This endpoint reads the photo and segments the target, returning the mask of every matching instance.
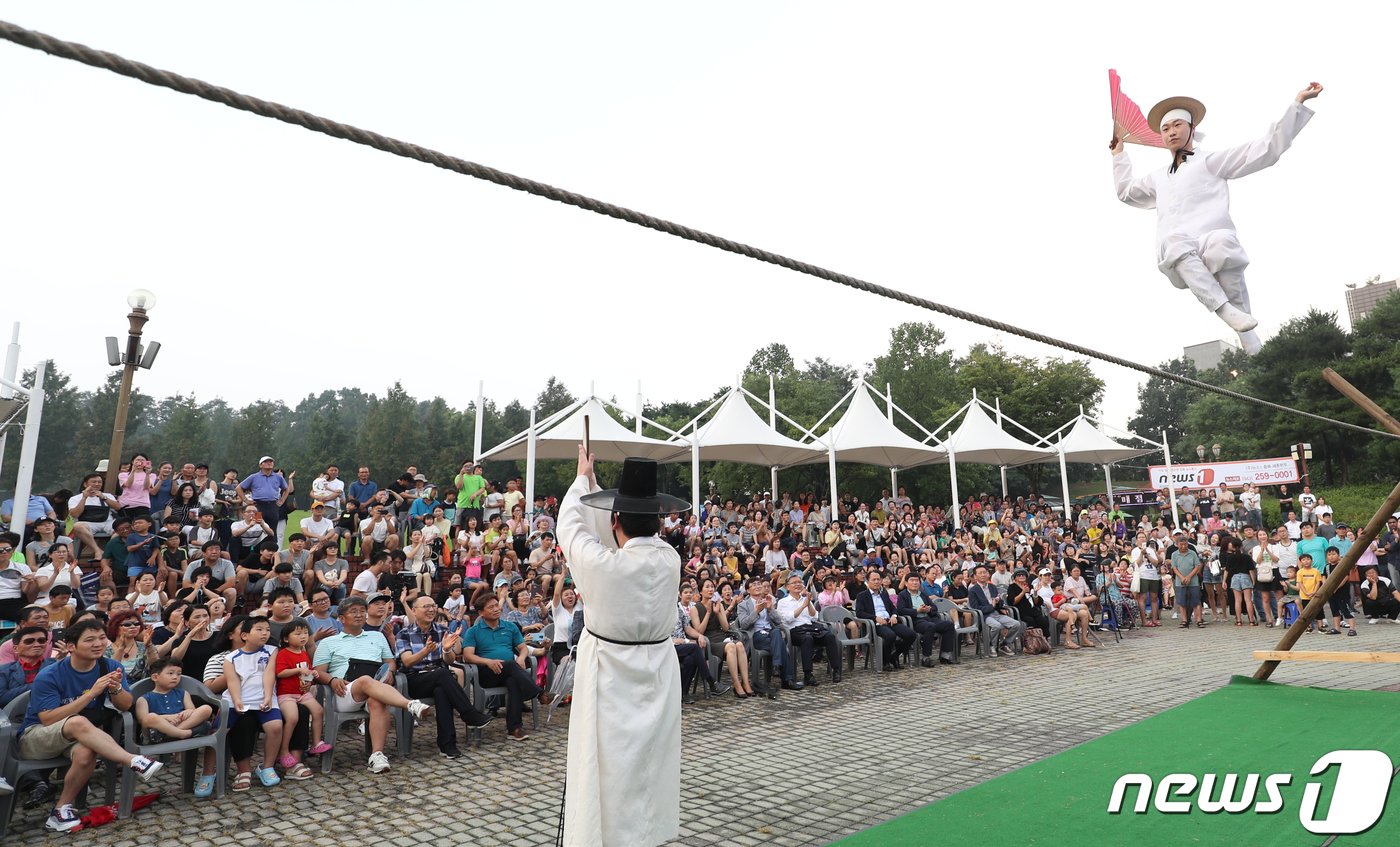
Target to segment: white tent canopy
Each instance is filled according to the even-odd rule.
[[[910,468],[943,461],[947,455],[944,450],[922,443],[899,430],[877,406],[863,383],[858,383],[848,395],[850,403],[846,411],[815,444],[821,443],[833,453],[836,461],[883,466],[893,468]]]
[[[538,423],[532,409],[530,428],[483,454],[481,460],[526,460],[526,507],[533,503],[536,460],[541,459],[576,460],[584,434],[584,418],[588,417],[591,452],[601,461],[620,462],[629,457],[646,458],[665,463],[680,460],[688,456],[689,442],[673,443],[647,437],[626,428],[609,415],[605,402],[590,394]]]
[[[1091,463],[1105,465],[1138,457],[1154,452],[1159,448],[1140,449],[1129,447],[1111,438],[1098,429],[1088,417],[1082,413],[1066,425],[1070,431],[1051,433],[1059,436],[1056,446],[1067,462]]]
[[[652,459],[662,463],[683,460],[689,453],[689,442],[670,442],[639,435],[616,421],[608,412],[602,400],[591,396],[578,401],[534,425],[535,459],[568,460],[577,458],[579,444],[583,442],[585,416],[589,417],[590,448],[600,461],[620,462],[629,457]],[[482,460],[527,460],[529,443],[532,430],[527,429],[483,454]]]
[[[838,461],[883,466],[891,469],[910,468],[943,461],[947,456],[944,450],[918,441],[898,429],[891,419],[894,407],[891,403],[891,416],[882,413],[871,397],[863,380],[859,382],[818,422],[817,426],[850,399],[846,411],[822,437],[814,437],[807,443],[815,447],[824,447],[827,452],[831,490],[831,502],[834,510],[838,499],[836,465]]]
[[[973,398],[940,427],[940,431],[961,415],[962,421],[943,443],[948,458],[953,505],[952,511],[955,528],[961,528],[960,503],[957,481],[956,465],[958,461],[976,464],[992,464],[1002,466],[1052,460],[1057,456],[1054,450],[1022,441],[1003,430],[998,422],[991,419],[982,408],[987,405],[979,400],[974,392]],[[995,409],[998,419],[1002,418],[999,409]],[[1021,425],[1011,422],[1022,429]]]
[[[1055,450],[1022,441],[1003,430],[982,408],[983,403],[975,398],[964,406],[962,423],[945,440],[943,446],[958,461],[975,464],[1005,465],[1010,466],[1035,462],[1052,461],[1057,457]]]
[[[688,445],[684,439],[674,438],[671,443],[681,446],[691,455],[692,475],[692,501],[698,503],[700,499],[700,480],[699,465],[701,461],[725,461],[770,467],[775,490],[777,468],[822,462],[828,458],[824,447],[807,446],[776,431],[773,423],[765,423],[748,403],[745,390],[738,383],[724,395],[681,429],[691,433]],[[770,422],[776,422],[777,413],[770,386]],[[709,419],[704,425],[699,422],[708,415]]]
[[[723,461],[777,467],[819,463],[825,461],[827,452],[824,447],[805,445],[778,432],[760,418],[749,404],[742,389],[735,386],[719,401],[708,421],[699,426],[694,438],[701,461]],[[682,430],[693,428],[698,418]]]
[[[1137,435],[1129,433],[1129,437],[1155,445],[1147,450],[1129,447],[1107,436],[1083,412],[1081,407],[1080,413],[1072,420],[1042,440],[1042,444],[1053,444],[1060,467],[1064,502],[1063,506],[1067,519],[1072,513],[1069,494],[1066,464],[1070,462],[1097,464],[1103,465],[1109,510],[1113,508],[1113,492],[1110,465],[1116,462],[1139,457],[1162,449],[1156,443]]]

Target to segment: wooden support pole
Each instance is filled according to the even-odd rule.
[[[1337,567],[1331,571],[1318,592],[1302,610],[1292,626],[1286,631],[1276,648],[1278,652],[1289,651],[1302,635],[1311,620],[1320,614],[1333,593],[1342,587],[1360,555],[1380,533],[1390,515],[1400,509],[1400,484],[1396,484],[1378,510],[1367,523]],[[1330,368],[1325,368],[1321,374],[1332,386],[1367,412],[1392,433],[1400,435],[1400,423]],[[1276,658],[1264,661],[1255,673],[1254,679],[1267,680],[1280,663]]]
[[[1350,651],[1253,651],[1253,657],[1257,660],[1362,663],[1400,663],[1400,652]]]

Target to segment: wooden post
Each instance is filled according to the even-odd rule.
[[[1310,621],[1320,613],[1333,593],[1344,585],[1347,577],[1360,555],[1380,533],[1390,515],[1400,509],[1400,484],[1397,484],[1378,510],[1367,523],[1337,567],[1331,572],[1318,592],[1302,611],[1276,647],[1276,651],[1289,651],[1298,640]],[[1400,423],[1330,368],[1325,368],[1321,374],[1334,388],[1367,412],[1391,432],[1400,435]],[[1253,676],[1259,680],[1267,680],[1280,663],[1277,659],[1263,662]]]

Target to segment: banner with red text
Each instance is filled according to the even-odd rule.
[[[1289,457],[1237,461],[1184,464],[1172,464],[1172,486],[1168,484],[1166,465],[1155,465],[1150,467],[1150,484],[1154,489],[1181,488],[1215,488],[1223,485],[1230,488],[1240,488],[1251,482],[1257,485],[1278,485],[1298,482],[1300,477],[1296,463]]]

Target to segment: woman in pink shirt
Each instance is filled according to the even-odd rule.
[[[833,576],[828,576],[823,579],[823,590],[817,595],[818,609],[830,607],[850,608],[851,599],[842,582]],[[860,626],[855,620],[847,620],[846,625],[850,638],[856,638],[860,637]]]
[[[151,472],[152,464],[148,457],[141,453],[136,453],[131,459],[129,472],[118,473],[118,482],[121,489],[118,499],[123,517],[131,517],[137,514],[150,514],[150,494],[159,488],[161,481],[157,475]]]

